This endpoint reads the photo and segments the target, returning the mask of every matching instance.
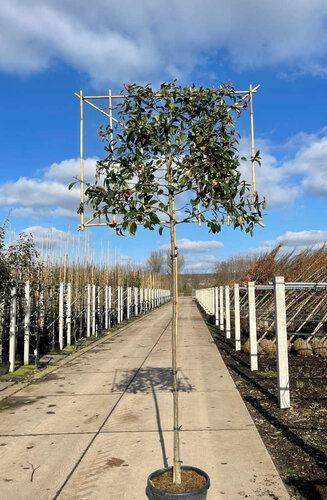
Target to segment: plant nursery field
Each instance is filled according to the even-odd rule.
[[[232,340],[226,340],[224,332],[220,332],[217,327],[208,324],[216,344],[270,454],[282,478],[290,493],[292,499],[307,499],[318,500],[327,499],[327,382],[326,378],[327,358],[315,356],[301,356],[291,353],[289,357],[291,402],[291,408],[287,410],[279,408],[277,402],[276,359],[274,355],[259,356],[259,372],[251,372],[249,365],[249,354],[244,352],[235,352]],[[247,339],[243,337],[242,344]]]

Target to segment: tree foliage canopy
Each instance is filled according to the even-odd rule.
[[[100,128],[98,133],[106,143],[106,157],[97,163],[97,173],[95,183],[86,185],[86,197],[95,217],[103,218],[122,235],[127,229],[133,236],[139,224],[153,231],[157,225],[161,235],[164,225],[170,223],[169,196],[173,194],[177,202],[176,213],[180,222],[199,220],[207,223],[209,230],[215,233],[221,231],[221,224],[229,218],[233,225],[252,233],[255,224],[260,219],[262,204],[256,196],[254,200],[248,185],[241,177],[240,160],[237,149],[239,136],[236,130],[236,120],[246,106],[245,100],[241,104],[231,85],[221,85],[217,88],[190,87],[184,89],[174,82],[161,84],[159,92],[154,92],[150,86],[127,85],[117,106],[117,116],[120,123],[114,122],[113,127]],[[259,163],[259,151],[254,159]],[[112,219],[117,215],[116,224]]]

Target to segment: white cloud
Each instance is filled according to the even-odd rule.
[[[274,155],[274,146],[265,140],[256,139],[256,149],[260,149],[261,162],[261,166],[255,165],[256,189],[260,198],[266,197],[268,209],[275,206],[282,206],[290,203],[296,199],[300,194],[300,187],[290,177],[283,165],[278,165],[278,161]],[[241,162],[241,171],[244,179],[250,184],[252,184],[252,170],[251,161]],[[249,151],[251,151],[250,144],[250,138],[244,137],[240,140],[239,147],[240,156],[244,156],[250,159]]]
[[[305,142],[292,160],[284,164],[284,170],[290,174],[296,174],[302,176],[301,186],[308,196],[327,197],[327,135],[322,136],[311,134],[303,138]],[[326,135],[326,130],[323,131]]]
[[[295,232],[289,231],[284,234],[280,236],[274,241],[265,243],[270,246],[277,244],[282,244],[286,247],[292,248],[295,247],[304,247],[316,245],[321,245],[327,242],[327,231],[321,230],[302,230],[304,231]]]
[[[327,243],[327,230],[304,230],[299,232],[288,231],[283,235],[278,236],[275,240],[268,240],[261,242],[260,246],[256,248],[246,250],[242,253],[255,255],[259,255],[268,252],[281,243],[282,247],[281,251],[301,251],[307,248],[311,248],[316,249]]]
[[[177,245],[180,252],[184,254],[185,253],[205,253],[214,251],[219,249],[223,247],[223,243],[216,241],[195,241],[197,240],[192,241],[187,238],[182,238],[177,241]],[[170,244],[165,244],[160,246],[160,249],[165,250],[170,249]]]
[[[257,191],[260,197],[266,196],[268,211],[272,206],[282,208],[299,198],[312,197],[327,197],[327,129],[323,129],[315,134],[300,133],[285,142],[276,146],[267,140],[258,139],[255,146],[261,150],[262,166],[256,168]],[[68,159],[51,165],[39,173],[38,177],[32,178],[21,177],[16,181],[0,184],[0,206],[10,209],[13,216],[42,218],[59,216],[77,220],[79,217],[76,212],[80,199],[80,188],[78,184],[69,192],[68,186],[75,178],[79,178],[80,168],[78,159]],[[210,252],[220,248],[222,243],[215,241],[193,241],[186,238],[180,240],[180,247],[183,252]],[[85,181],[93,181],[97,158],[88,158],[84,160]],[[248,137],[243,137],[239,144],[240,155],[249,157],[250,146]],[[244,178],[251,184],[251,162],[243,162],[241,168]],[[276,160],[281,154],[288,157],[281,160]],[[185,204],[187,197],[186,195],[181,203]]]
[[[80,188],[78,184],[69,191],[68,186],[80,173],[79,159],[69,159],[59,163],[55,163],[43,171],[42,175],[37,178],[32,178],[20,177],[17,181],[4,183],[0,185],[0,206],[12,209],[11,213],[13,216],[26,217],[34,217],[38,218],[62,216],[72,220],[80,218],[76,211],[80,201]],[[94,176],[96,159],[89,158],[84,160],[85,176],[85,180],[91,180]]]
[[[315,134],[307,134],[302,132],[291,138],[284,143],[277,146],[266,140],[256,139],[256,149],[259,149],[263,164],[260,167],[256,166],[256,187],[260,197],[266,197],[268,209],[275,206],[282,207],[291,203],[297,198],[314,197],[327,197],[327,129],[325,128]],[[250,142],[248,137],[244,137],[240,140],[239,149],[240,155],[249,158]],[[251,161],[242,162],[241,168],[242,174],[248,183],[252,183]],[[288,155],[287,159],[277,161],[277,155],[281,153]]]
[[[215,264],[219,263],[219,259],[215,256],[211,254],[212,255],[204,255],[193,257],[195,256],[185,255],[185,267],[182,272],[186,273],[192,272],[205,273],[212,272]]]
[[[95,84],[136,80],[146,81],[154,78],[179,77],[186,74],[202,61],[205,53],[216,54],[217,64],[226,56],[239,69],[274,66],[281,70],[281,64],[294,71],[319,75],[326,75],[327,34],[326,29],[327,5],[325,0],[277,0],[273,2],[232,0],[218,4],[216,0],[202,0],[201,4],[193,0],[157,1],[143,0],[126,0],[122,3],[111,1],[94,0],[91,7],[88,1],[70,2],[63,0],[2,0],[0,15],[0,66],[5,72],[28,73],[47,69],[59,60],[89,74]]]

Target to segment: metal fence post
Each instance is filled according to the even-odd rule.
[[[15,361],[16,341],[17,319],[17,291],[15,286],[11,290],[10,313],[10,318],[9,341],[9,371],[14,373],[15,367]]]
[[[257,342],[256,319],[255,289],[255,282],[248,282],[248,297],[249,319],[249,332],[250,354],[250,361],[251,371],[255,371],[258,370],[258,365]]]
[[[288,353],[287,330],[286,314],[285,291],[285,284],[284,277],[280,276],[276,276],[274,279],[274,291],[275,313],[276,344],[277,352],[277,365],[278,387],[278,399],[280,408],[290,408],[290,397],[289,376]]]
[[[29,360],[30,340],[30,326],[31,306],[30,283],[30,281],[27,281],[25,285],[25,304],[24,327],[24,365],[29,365]]]
[[[240,352],[241,348],[241,344],[240,323],[240,310],[239,289],[239,284],[234,284],[234,322],[235,344],[235,350]]]

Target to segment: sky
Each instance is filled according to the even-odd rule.
[[[216,263],[229,257],[266,251],[278,243],[297,249],[309,245],[319,245],[327,241],[327,106],[327,0],[277,0],[273,2],[233,0],[228,2],[184,0],[124,0],[120,2],[93,0],[92,4],[84,0],[2,0],[0,7],[0,81],[1,99],[0,140],[0,222],[9,217],[11,230],[32,232],[37,243],[44,241],[48,232],[52,231],[52,244],[76,238],[79,219],[76,211],[79,201],[78,190],[68,191],[67,186],[79,172],[79,101],[73,94],[82,90],[85,95],[107,94],[110,87],[117,94],[125,83],[150,83],[155,89],[164,81],[176,79],[178,83],[189,86],[193,83],[207,87],[231,80],[237,90],[247,90],[250,84],[261,86],[254,98],[255,147],[261,151],[262,166],[257,169],[257,190],[267,201],[263,228],[257,226],[253,237],[225,226],[220,234],[212,235],[204,225],[178,225],[178,242],[189,272],[210,272]],[[152,250],[166,249],[169,241],[168,230],[162,234],[140,229],[135,237],[119,237],[109,228],[88,228],[89,239],[97,257],[101,246],[110,249],[111,255],[119,255],[144,263]],[[92,177],[96,160],[103,155],[103,145],[95,133],[103,119],[98,112],[90,108],[85,110],[85,170]],[[240,125],[240,151],[250,157],[250,116],[245,116]]]

